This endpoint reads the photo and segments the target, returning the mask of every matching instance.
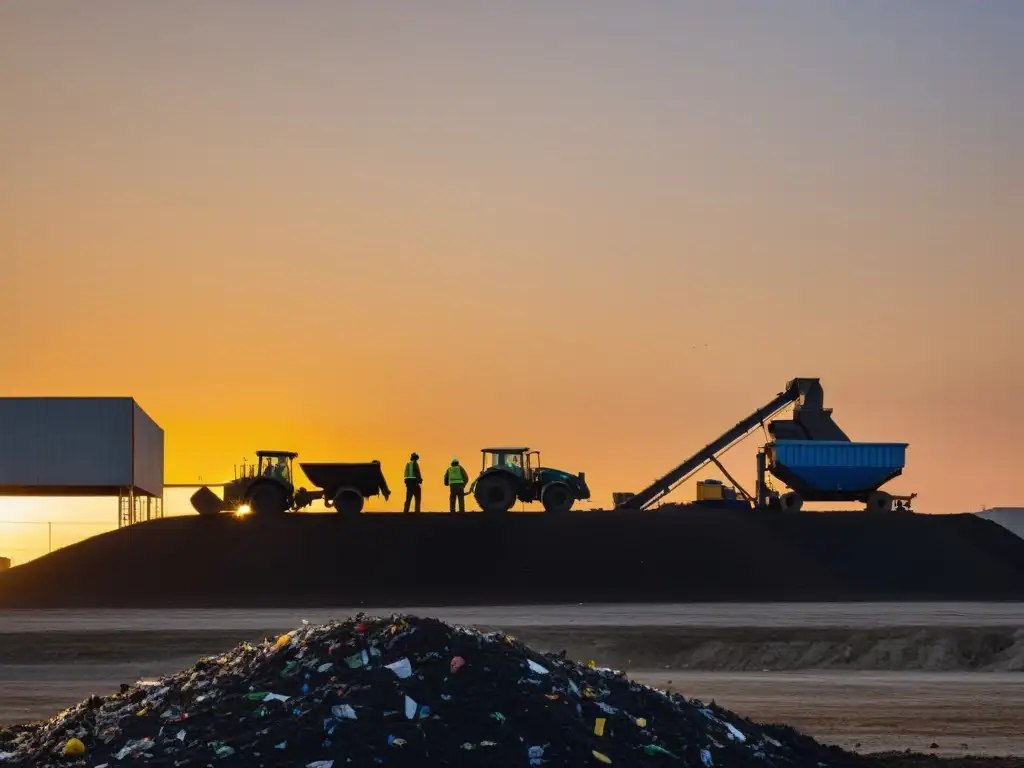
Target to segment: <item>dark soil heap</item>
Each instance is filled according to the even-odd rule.
[[[820,744],[785,727],[756,725],[716,706],[674,696],[631,682],[619,673],[582,666],[558,656],[537,654],[505,634],[482,634],[427,619],[395,617],[385,619],[358,617],[342,623],[308,626],[254,648],[246,643],[219,657],[203,659],[190,669],[154,682],[122,687],[121,693],[103,699],[94,697],[44,723],[0,730],[0,765],[25,767],[118,765],[325,768],[372,766],[619,766],[852,768],[867,765],[862,758]]]
[[[143,523],[86,540],[0,574],[0,608],[69,608],[405,606],[520,603],[749,601],[1024,600],[1024,541],[995,523],[970,515],[881,515],[857,512],[780,514],[713,509],[668,507],[649,512],[611,511],[566,514],[450,515],[365,514],[356,519],[340,519],[334,514],[296,514],[267,519],[177,517]]]

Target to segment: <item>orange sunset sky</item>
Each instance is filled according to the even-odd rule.
[[[772,397],[794,376],[820,376],[837,421],[854,439],[910,442],[907,471],[892,489],[918,493],[920,511],[945,513],[1024,503],[1019,474],[1024,463],[1024,3],[1007,1],[714,3],[518,2],[36,2],[0,3],[0,322],[0,395],[131,395],[165,428],[168,482],[229,478],[233,464],[259,447],[295,449],[308,460],[381,460],[394,488],[409,450],[422,454],[427,508],[443,507],[442,468],[455,455],[475,470],[482,445],[520,442],[540,449],[547,464],[588,474],[596,505],[608,506],[614,490],[637,490]],[[47,547],[44,528],[12,521],[116,522],[116,502],[0,500],[0,553],[20,562]],[[755,437],[725,458],[741,482],[753,486]],[[88,526],[60,525],[54,546],[96,531]],[[168,512],[185,512],[187,493],[168,496]]]

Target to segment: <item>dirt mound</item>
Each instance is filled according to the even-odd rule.
[[[336,605],[419,605],[603,602],[949,600],[1010,600],[1024,598],[1024,541],[998,525],[971,515],[886,517],[864,513],[778,515],[694,508],[667,509],[644,513],[610,511],[564,515],[450,516],[365,515],[355,520],[331,515],[291,515],[273,519],[173,518],[141,524],[87,540],[0,575],[0,608],[93,607],[252,607]]]
[[[719,707],[674,696],[632,682],[619,673],[582,666],[555,655],[542,656],[501,633],[482,634],[428,620],[393,616],[387,620],[359,617],[340,623],[305,627],[257,646],[245,644],[219,657],[203,660],[184,672],[144,684],[123,687],[118,695],[92,698],[44,723],[0,730],[0,761],[12,766],[95,765],[131,759],[133,765],[199,765],[288,767],[470,765],[493,766],[650,766],[670,764],[686,768],[766,766],[853,768],[868,765],[863,758],[825,746],[788,728],[757,725]]]
[[[832,670],[958,672],[962,671],[1017,672],[1024,670],[1024,628],[888,628],[879,630],[722,628],[694,629],[632,627],[609,630],[558,628],[509,630],[539,650],[565,649],[572,658],[593,658],[603,665],[632,670],[643,669],[736,672]]]

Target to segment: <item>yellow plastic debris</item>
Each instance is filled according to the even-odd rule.
[[[588,668],[591,669],[596,669],[597,666],[595,661],[590,659],[587,663]]]
[[[80,756],[86,753],[86,748],[83,742],[77,738],[70,738],[66,744],[64,750],[64,754],[67,756]]]
[[[611,758],[604,754],[593,749],[592,753],[595,758],[601,762],[607,764],[611,764],[612,762]]]
[[[148,708],[144,707],[144,708],[137,712],[137,717],[141,717],[145,716],[148,712]]]
[[[287,645],[291,640],[291,636],[289,632],[285,634],[280,636],[274,646],[275,649],[279,649]]]
[[[603,736],[605,727],[606,719],[604,718],[598,718],[595,720],[594,731],[595,735],[599,736]]]
[[[635,720],[637,726],[641,728],[645,728],[647,724],[647,722],[645,718],[640,717]]]

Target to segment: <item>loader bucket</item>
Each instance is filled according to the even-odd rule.
[[[193,507],[200,515],[207,516],[215,515],[232,510],[231,506],[217,495],[209,488],[204,486],[195,492],[190,498],[191,503]]]

